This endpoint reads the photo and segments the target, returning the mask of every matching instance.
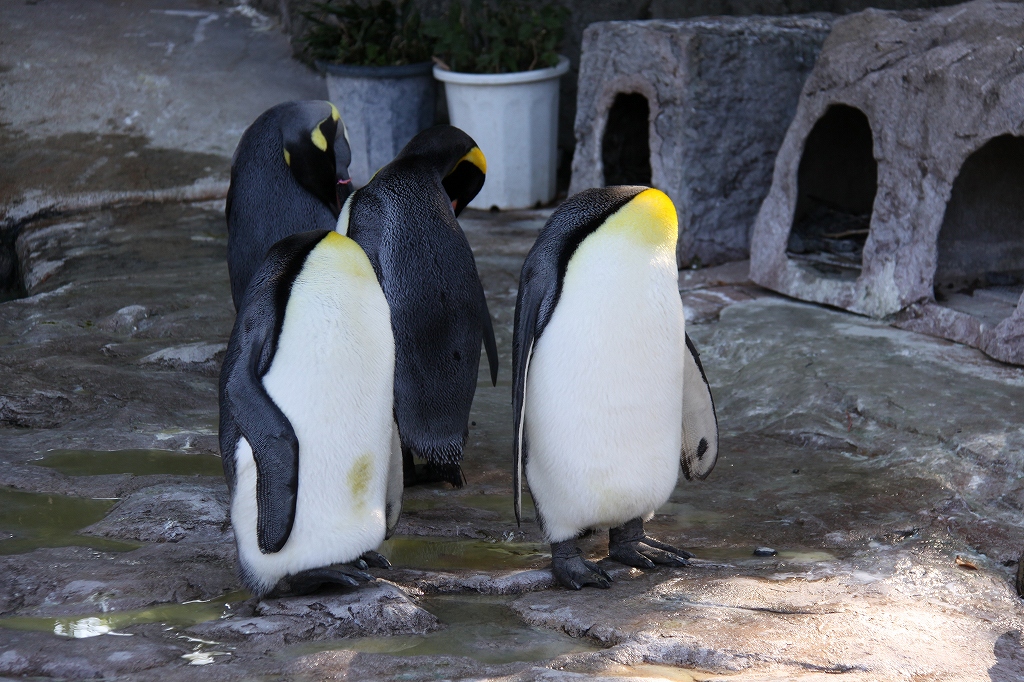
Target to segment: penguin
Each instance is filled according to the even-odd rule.
[[[584,559],[574,540],[585,530],[609,528],[609,558],[637,568],[654,568],[656,563],[683,567],[691,554],[646,536],[643,524],[670,498],[681,466],[685,478],[706,479],[718,457],[718,426],[712,395],[695,347],[686,335],[676,264],[677,216],[671,200],[661,191],[644,187],[610,187],[584,191],[568,199],[553,213],[524,262],[517,298],[513,336],[514,506],[517,521],[521,521],[521,481],[525,473],[542,529],[551,545],[553,573],[562,585],[577,590],[586,585],[608,588],[612,578],[599,566]]]
[[[333,230],[341,207],[351,190],[348,168],[351,156],[347,131],[336,107],[327,101],[291,101],[272,107],[257,118],[243,134],[234,153],[225,211],[228,230],[228,265],[233,303],[237,312],[248,284],[270,247],[285,236],[312,229]]]
[[[457,128],[443,124],[418,133],[392,162],[380,169],[367,185],[352,193],[342,210],[336,230],[351,237],[363,248],[374,267],[390,309],[396,352],[394,396],[395,414],[402,445],[406,485],[439,479],[460,488],[464,481],[461,466],[463,450],[468,434],[468,418],[478,378],[481,339],[486,347],[492,384],[496,384],[498,362],[492,323],[472,252],[456,217],[482,187],[486,172],[486,159],[474,140]],[[426,459],[426,475],[415,472],[414,457]]]
[[[285,590],[301,595],[327,584],[354,585],[373,578],[363,570],[368,564],[384,568],[390,564],[374,549],[393,532],[401,510],[402,482],[401,449],[393,416],[394,345],[387,303],[368,258],[354,241],[334,231],[317,230],[287,236],[272,247],[247,288],[232,331],[220,377],[220,445],[224,470],[231,496],[230,517],[236,540],[240,581],[255,596],[266,596],[286,577]]]

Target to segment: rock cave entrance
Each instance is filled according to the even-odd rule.
[[[994,326],[1013,313],[1024,289],[1024,137],[1002,135],[991,139],[966,159],[953,185],[938,238],[937,262],[934,280],[934,294],[938,304],[973,315],[984,323]]]
[[[808,263],[818,274],[840,279],[856,280],[861,271],[863,248],[869,232],[872,209],[877,187],[877,163],[873,155],[873,136],[867,117],[857,108],[845,105],[832,105],[815,124],[805,141],[804,149],[798,169],[798,191],[792,226],[787,247],[788,257]]]
[[[15,244],[17,235],[17,230],[5,231],[0,229],[0,303],[25,296],[26,294]]]
[[[649,116],[650,110],[647,98],[640,93],[618,93],[609,111],[607,122],[602,140],[602,159],[605,186],[616,185],[650,185],[652,174],[650,160],[649,133]]]

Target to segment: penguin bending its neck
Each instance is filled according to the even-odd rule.
[[[514,487],[516,518],[521,519],[521,480],[524,469],[541,525],[552,548],[552,568],[560,584],[578,590],[585,584],[608,587],[611,579],[599,566],[583,559],[575,541],[584,530],[609,528],[609,558],[637,568],[652,568],[657,564],[681,566],[693,555],[646,536],[643,525],[669,497],[676,485],[680,465],[686,478],[706,478],[717,460],[718,432],[713,400],[696,349],[686,336],[675,256],[677,225],[676,209],[662,191],[640,187],[613,187],[583,191],[567,200],[553,213],[524,262],[517,300],[513,343]]]
[[[468,433],[469,414],[477,382],[482,339],[486,347],[492,383],[497,383],[497,355],[491,320],[472,252],[456,217],[483,186],[487,161],[473,140],[458,128],[444,125],[431,128],[416,135],[390,164],[380,169],[366,186],[353,193],[343,207],[337,229],[347,234],[363,248],[374,267],[390,309],[395,342],[395,415],[402,444],[407,486],[415,481],[414,456],[427,460],[428,480],[444,480],[459,488],[463,482],[461,460]]]
[[[394,346],[387,304],[369,261],[356,242],[333,231],[312,231],[289,236],[273,246],[247,288],[229,342],[220,379],[220,443],[223,465],[231,496],[230,516],[236,539],[241,581],[256,596],[265,596],[287,577],[286,592],[307,593],[326,583],[353,585],[373,577],[363,571],[367,563],[385,568],[389,563],[374,550],[392,532],[400,514],[402,489],[401,451],[393,416]]]
[[[243,133],[233,157],[226,209],[228,232],[228,263],[233,301],[237,312],[247,286],[271,246],[286,236],[311,229],[334,230],[340,208],[351,191],[348,169],[351,157],[346,129],[335,106],[327,101],[294,101],[280,104],[266,111]]]

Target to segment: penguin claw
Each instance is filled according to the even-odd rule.
[[[389,561],[386,557],[374,550],[369,550],[360,556],[360,561],[364,563],[363,567],[365,570],[367,564],[370,567],[386,569],[390,569],[392,567]]]
[[[642,519],[637,518],[609,531],[609,558],[625,565],[643,569],[653,569],[658,565],[680,567],[689,566],[688,559],[693,558],[693,554],[646,536],[644,532]]]
[[[299,596],[309,594],[329,585],[348,587],[358,586],[362,582],[373,582],[375,578],[355,565],[338,565],[333,567],[313,569],[299,572],[289,577],[288,581],[291,594]]]
[[[612,578],[599,566],[582,558],[580,550],[576,547],[573,539],[559,543],[552,543],[552,570],[557,581],[562,585],[574,590],[580,590],[583,586],[592,585],[605,590],[611,586]]]

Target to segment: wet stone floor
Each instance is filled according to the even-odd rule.
[[[715,394],[722,434],[720,463],[707,481],[681,484],[648,525],[650,534],[696,553],[690,568],[644,572],[604,562],[616,580],[611,589],[572,592],[553,586],[548,555],[527,497],[523,527],[516,526],[511,503],[510,347],[518,268],[550,211],[466,214],[462,222],[475,252],[493,316],[502,363],[497,389],[481,374],[466,452],[466,487],[426,486],[408,489],[398,533],[380,549],[395,565],[364,588],[258,601],[239,589],[216,439],[216,378],[233,318],[227,281],[222,204],[155,204],[49,217],[24,226],[15,244],[28,296],[0,304],[0,677],[195,680],[235,680],[432,679],[1015,680],[1024,678],[1024,610],[1012,587],[1017,558],[1024,547],[1024,371],[988,360],[979,352],[854,316],[773,296],[749,283],[743,263],[680,273],[689,332],[700,349]],[[599,532],[580,541],[591,559],[605,556],[607,537]]]

